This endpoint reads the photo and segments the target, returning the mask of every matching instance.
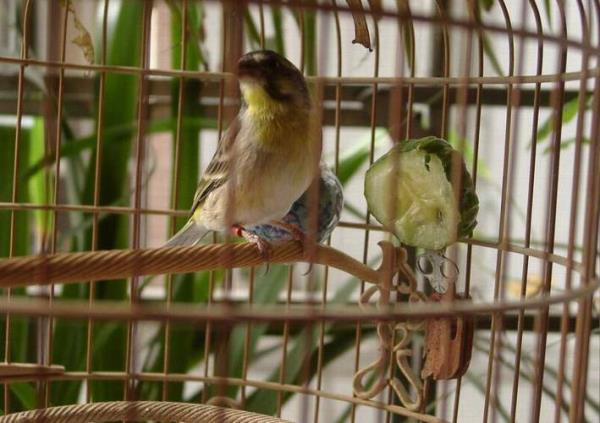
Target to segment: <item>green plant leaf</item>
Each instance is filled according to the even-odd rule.
[[[342,185],[346,185],[353,176],[356,175],[359,169],[368,162],[370,156],[371,140],[371,133],[362,137],[361,137],[355,145],[350,149],[344,152],[340,157],[337,175]],[[383,140],[389,139],[389,134],[387,130],[383,128],[376,128],[375,135],[375,148],[379,146]]]
[[[487,56],[493,68],[497,75],[501,76],[505,75],[499,60],[495,53],[491,40],[487,34],[483,32],[481,39],[482,44],[485,55]]]
[[[316,15],[314,11],[309,9],[301,9],[299,10],[293,10],[293,16],[300,32],[301,32],[303,38],[304,52],[304,72],[308,75],[316,75]],[[312,4],[316,4],[316,0],[303,0],[307,3]]]
[[[484,383],[485,378],[484,375],[472,375],[471,373],[467,373],[462,377],[470,382],[481,394],[485,396],[486,387]],[[495,410],[498,414],[504,421],[509,422],[510,420],[510,415],[506,409],[502,403],[501,405],[499,398],[496,397],[496,400],[494,406]]]
[[[494,6],[495,0],[479,0],[479,4],[485,11],[489,11]]]
[[[348,422],[352,412],[352,410],[355,405],[349,404],[335,421],[335,423],[344,423]],[[381,376],[376,372],[372,372],[367,378],[364,384],[366,390],[372,386],[376,379]]]
[[[280,6],[273,5],[271,8],[271,17],[272,23],[274,30],[274,50],[281,55],[285,57],[285,40],[284,36],[285,32],[283,26],[283,18]]]
[[[344,210],[348,212],[357,218],[364,221],[366,219],[366,215],[357,207],[345,200],[344,203]]]
[[[172,104],[170,129],[173,142],[173,168],[175,168],[175,148],[179,147],[179,165],[172,180],[172,198],[177,197],[177,202],[172,206],[178,209],[190,209],[199,178],[200,136],[201,125],[188,125],[204,113],[197,99],[202,95],[203,83],[196,79],[176,79],[171,81]],[[198,338],[196,330],[187,326],[170,325],[169,340],[165,347],[167,326],[162,326],[160,330],[149,343],[149,348],[153,353],[144,364],[145,371],[164,372],[166,347],[169,349],[169,359],[166,364],[168,372],[185,373],[202,357],[203,351],[201,347],[195,344]],[[171,66],[175,69],[181,69],[183,49],[187,48],[185,70],[197,70],[207,65],[200,46],[203,38],[190,38],[185,46],[182,38],[183,17],[179,2],[169,1],[171,12],[171,37],[176,48],[171,51]],[[175,303],[189,302],[206,303],[209,296],[209,272],[171,276],[173,294],[172,298]],[[186,27],[193,27],[197,33],[203,33],[202,10],[200,5],[188,3]],[[166,390],[166,399],[172,401],[183,401],[184,382],[168,383]],[[159,400],[163,398],[157,384],[143,384],[140,389],[143,398]],[[176,227],[182,226],[188,218],[180,218],[176,220]],[[177,129],[177,117],[180,112],[182,116],[181,128]],[[183,93],[182,109],[178,111],[180,91]],[[184,88],[179,90],[182,83]],[[213,120],[213,127],[217,126]]]
[[[171,186],[172,196],[176,193],[177,201],[174,207],[178,209],[189,209],[196,190],[199,178],[200,138],[199,128],[182,127],[179,132],[179,168],[175,170],[175,147],[173,151],[173,167],[175,171]],[[196,100],[201,96],[203,85],[202,81],[191,79],[173,79],[171,86],[171,91],[173,100],[171,114],[174,120],[180,112],[184,119],[192,119],[196,116],[202,116],[203,110]],[[185,372],[189,370],[192,360],[199,355],[194,353],[194,330],[188,327],[178,328],[173,327],[168,346],[170,350],[170,360],[167,364],[169,372]],[[187,302],[194,299],[194,291],[201,292],[201,298],[196,298],[198,303],[206,302],[209,294],[209,273],[176,275],[172,277],[173,291],[173,298],[175,302]],[[172,50],[171,63],[173,68],[181,68],[181,56],[183,52],[182,26],[183,22],[174,13],[171,18],[171,37],[181,48]],[[170,383],[167,388],[167,399],[173,401],[183,401],[183,383]],[[201,66],[201,57],[190,54],[192,47],[188,44],[187,60],[184,67],[187,71],[197,69]],[[188,10],[188,20],[199,28],[198,16],[193,8]],[[178,111],[180,87],[182,83],[184,87],[182,91],[183,98],[182,109]],[[177,141],[178,132],[176,125],[171,130],[174,146]],[[180,227],[185,224],[188,218],[177,218],[175,226]],[[160,345],[159,350],[159,357],[164,357],[164,345]],[[203,352],[200,347],[196,345],[197,353]],[[163,337],[160,344],[164,344]]]
[[[14,413],[15,409],[19,410],[31,410],[37,408],[37,393],[32,384],[28,383],[11,383],[10,388],[11,392],[15,398],[19,401],[20,404],[12,407]]]
[[[487,33],[482,30],[480,32],[480,40],[484,53],[488,58],[496,74],[500,76],[504,76],[503,70],[499,60],[495,53],[491,39],[488,37]],[[481,9],[482,7],[485,12],[491,10],[495,0],[480,0],[478,4],[481,7],[476,7],[474,13],[474,18],[478,24],[482,24]]]
[[[552,29],[552,5],[551,0],[544,0],[544,7],[547,20],[550,29],[551,27]]]
[[[7,202],[12,202],[13,183],[14,157],[16,143],[16,131],[14,126],[8,126],[0,125],[0,182],[0,201]],[[35,360],[35,351],[31,348],[30,337],[32,336],[33,328],[29,319],[13,316],[11,320],[10,357],[12,361],[31,362]],[[13,256],[23,256],[31,253],[30,223],[31,211],[15,211]],[[0,211],[0,257],[8,257],[10,252],[11,235],[11,210],[5,209]],[[27,166],[30,155],[30,127],[22,121],[19,148],[19,161],[18,166]],[[27,184],[20,183],[16,195],[16,202],[29,202],[29,190]],[[0,339],[3,344],[6,339],[6,328],[5,319],[0,326]],[[12,289],[12,296],[26,296],[25,288]],[[5,349],[0,347],[0,360],[5,360]]]
[[[259,339],[265,334],[269,324],[255,324],[253,325],[237,325],[231,332],[229,341],[227,363],[229,369],[227,373],[228,377],[241,378],[242,376],[247,331],[250,330],[250,340],[247,354],[249,362],[252,362]],[[273,265],[265,275],[256,275],[254,290],[254,302],[258,307],[262,304],[271,304],[276,302],[287,281],[288,267],[283,265]],[[234,399],[239,389],[237,385],[228,386],[228,395]]]
[[[45,147],[44,128],[44,120],[40,118],[34,118],[34,123],[31,131],[30,150],[30,155],[28,163],[35,163],[41,160],[44,156]],[[29,181],[29,189],[31,201],[36,204],[44,204],[48,202],[49,189],[45,175],[39,174],[33,176]],[[46,210],[36,210],[33,212],[37,234],[42,238],[49,233],[51,225],[51,213]],[[25,179],[21,179],[22,183]]]
[[[0,182],[0,201],[7,202],[12,202],[14,161],[15,152],[14,150],[16,145],[15,140],[16,132],[14,126],[0,126]],[[29,250],[29,229],[28,225],[27,212],[15,212],[16,222],[16,228],[15,232],[16,236],[13,255],[25,255]],[[11,220],[11,210],[4,209],[0,211],[0,257],[8,257],[10,248]],[[22,125],[21,138],[19,143],[20,149],[19,154],[20,160],[19,167],[26,166],[30,155],[29,150],[30,129]],[[29,198],[27,184],[19,184],[19,190],[17,193],[17,201],[23,202],[27,202]]]
[[[522,362],[535,367],[536,360],[535,356],[530,351],[522,350],[521,355]],[[588,391],[585,394],[585,403],[600,414],[600,402],[591,397]],[[544,373],[549,376],[555,379],[558,379],[559,373],[550,363],[544,364]],[[517,351],[514,345],[509,342],[503,342],[501,346],[515,355]],[[572,386],[571,380],[565,375],[563,375],[563,384],[569,391]],[[600,328],[596,328],[590,331],[590,335],[596,335],[600,334]],[[505,362],[505,364],[515,372],[516,368],[512,364]],[[567,339],[571,339],[575,337],[575,333],[567,333]],[[554,343],[547,343],[547,349],[561,342],[557,341]],[[567,413],[569,409],[568,404],[563,404],[563,411]],[[489,341],[485,338],[481,340],[483,345]],[[556,395],[552,393],[552,398],[556,403]],[[522,374],[528,375],[530,373],[524,370]],[[545,391],[550,395],[550,390]],[[529,377],[526,378],[530,381]]]
[[[403,21],[399,19],[399,25],[402,30],[404,46],[406,61],[410,70],[412,75],[412,70],[414,66],[415,53],[414,50],[415,39],[414,24],[412,20]],[[411,16],[410,4],[408,0],[397,0],[397,5],[398,11],[405,13],[407,16]]]
[[[462,153],[466,163],[471,165],[474,161],[475,154],[471,142],[465,138],[461,138],[455,130],[451,129],[448,132],[448,142],[456,149]],[[493,173],[488,165],[480,157],[477,164],[478,169],[477,170],[478,178],[480,177],[488,181],[492,180]]]
[[[560,145],[560,149],[563,150],[568,148],[572,145],[575,145],[577,141],[577,138],[573,137],[574,138],[570,138],[562,139]],[[582,145],[590,144],[591,140],[590,139],[586,137],[582,137],[581,142]],[[543,152],[547,154],[551,152],[554,146],[550,145],[545,148]]]
[[[256,24],[249,9],[246,9],[244,16],[245,28],[246,29],[245,33],[248,39],[253,50],[260,48],[260,34]]]
[[[204,16],[201,3],[197,2],[189,2],[187,8],[187,28],[188,33],[187,48],[187,57],[186,70],[199,70],[207,68],[207,61],[201,47],[204,40],[203,18]],[[173,69],[180,69],[181,58],[181,54],[183,47],[182,31],[181,33],[183,15],[181,7],[181,1],[167,0],[167,4],[171,13],[171,30],[172,44],[176,47],[171,50],[171,61]]]
[[[169,350],[168,373],[185,373],[198,363],[203,356],[202,341],[204,337],[199,338],[199,333],[188,325],[181,326],[172,324],[170,328],[170,334],[168,346]],[[209,295],[209,271],[196,274],[173,275],[173,302],[180,303],[206,303]],[[145,372],[164,372],[165,344],[165,326],[149,341],[149,353],[143,366]],[[169,383],[167,390],[167,401],[184,401],[183,390],[184,384],[179,382]],[[140,397],[146,400],[162,400],[162,392],[157,391],[158,385],[140,385]]]
[[[564,104],[562,108],[561,117],[562,123],[565,124],[570,122],[577,116],[579,108],[579,98],[576,96]],[[543,142],[549,138],[554,129],[554,114],[550,114],[546,120],[542,124],[539,128],[536,134],[536,142],[539,143]],[[586,101],[586,109],[589,107],[593,97],[589,95]]]
[[[70,371],[80,371],[85,370],[85,363],[87,339],[87,329],[85,325],[80,323],[78,324],[61,319],[55,320],[55,328],[53,334],[52,352],[53,362],[64,366]],[[51,396],[51,405],[66,405],[76,403],[79,397],[79,393],[81,388],[81,381],[59,381],[52,385]],[[89,289],[87,285],[81,284],[68,284],[63,287],[63,290],[60,296],[62,300],[69,300],[85,298],[89,293]]]
[[[310,380],[315,374],[318,355],[318,346],[317,341],[319,334],[319,325],[302,329],[290,342],[290,348],[287,353],[284,383],[300,385]],[[353,345],[355,340],[355,330],[344,332],[331,330],[333,325],[325,324],[324,331],[332,338],[323,346],[323,366],[327,365]],[[246,404],[246,410],[272,415],[276,412],[279,393],[260,389],[253,392],[248,398]],[[360,282],[355,278],[350,278],[335,293],[329,304],[346,303]],[[277,367],[269,376],[268,380],[272,382],[279,382],[281,366]],[[284,394],[284,400],[290,399],[291,394]],[[372,332],[364,331],[363,336],[368,337]],[[303,372],[307,367],[309,372]]]
[[[95,148],[96,144],[96,135],[95,132],[87,136],[71,140],[61,148],[61,157],[66,158],[77,157],[87,150],[91,150]],[[123,137],[130,137],[134,135],[137,128],[137,122],[132,121],[127,123],[105,128],[104,134],[105,138],[104,145],[116,142]],[[53,154],[49,154],[42,157],[38,157],[30,166],[20,172],[20,178],[25,179],[31,178],[45,167],[54,163],[55,158]],[[182,124],[182,128],[186,130],[198,130],[202,128],[216,129],[217,125],[215,119],[198,117],[188,117],[183,119]],[[167,118],[149,122],[146,133],[150,134],[154,134],[172,131],[176,126],[176,119],[172,118]]]
[[[318,354],[317,356],[318,324],[313,327],[303,329],[294,339],[288,352],[286,359],[287,364],[283,383],[288,384],[301,385],[310,381],[316,373]],[[354,345],[356,335],[355,331],[341,332],[332,332],[328,334],[329,340],[323,345],[323,367],[328,365]],[[249,396],[245,406],[247,410],[269,415],[276,414],[279,393],[268,390],[258,389]],[[267,379],[272,382],[279,382],[280,370],[278,366]],[[363,331],[363,340],[372,335],[375,331]],[[283,402],[287,401],[294,394],[284,393]],[[309,368],[307,372],[302,370]]]
[[[112,204],[120,199],[129,188],[130,178],[128,166],[132,150],[134,146],[131,133],[112,136],[107,131],[111,128],[124,126],[136,121],[139,90],[139,78],[135,75],[130,75],[107,73],[105,79],[102,129],[104,134],[100,163],[99,200],[100,205]],[[108,42],[107,65],[141,66],[141,43],[144,2],[136,1],[110,2],[109,18],[110,38]],[[95,371],[124,371],[127,325],[123,322],[112,333],[106,347],[101,351],[95,350],[93,356],[93,367]],[[124,248],[128,247],[129,216],[112,214],[106,217],[98,225],[97,248],[103,250]],[[121,400],[124,395],[124,382],[93,381],[91,394],[94,401]],[[127,298],[127,284],[125,280],[108,282],[100,281],[96,282],[95,299],[122,301]],[[83,191],[83,204],[93,204],[94,195],[96,151],[94,151],[86,166]],[[94,326],[94,338],[98,335],[109,322],[97,322]],[[90,249],[92,235],[90,230],[86,235],[82,248]],[[82,326],[80,335],[71,335],[83,337],[88,329]],[[67,368],[76,368],[80,363],[71,363]],[[57,387],[53,392],[61,392]]]

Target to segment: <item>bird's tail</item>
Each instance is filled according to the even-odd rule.
[[[209,232],[209,230],[195,223],[194,219],[190,219],[174,236],[169,239],[165,245],[166,247],[183,246],[190,246],[195,245],[200,242],[203,237]]]

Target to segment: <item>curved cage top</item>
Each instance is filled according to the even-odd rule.
[[[143,1],[4,1],[5,13],[0,21],[0,187],[0,329],[4,411],[104,400],[167,400],[199,402],[226,397],[248,410],[285,417],[300,415],[305,421],[356,421],[369,406],[391,415],[456,421],[498,415],[510,421],[554,416],[575,421],[598,412],[597,399],[585,395],[598,362],[592,358],[598,347],[592,327],[598,313],[598,238],[600,187],[597,113],[600,107],[600,1],[441,1]],[[338,226],[319,244],[318,224],[312,224],[302,243],[290,241],[274,245],[267,261],[255,247],[224,233],[207,236],[201,246],[160,248],[187,220],[197,183],[241,105],[237,61],[244,52],[270,49],[288,58],[306,76],[319,124],[323,162],[343,185],[344,205]],[[442,270],[452,264],[458,271],[440,301],[418,263],[423,250],[400,244],[370,212],[363,194],[365,171],[395,145],[427,136],[441,137],[461,153],[479,198],[478,224],[473,235],[446,248]],[[423,368],[433,321],[453,322],[449,331],[473,332],[473,363],[456,384],[401,372]],[[319,189],[307,190],[309,209],[318,209]],[[550,374],[558,386],[549,393],[544,381]],[[486,378],[478,391],[473,366]],[[532,396],[532,407],[526,407],[522,384]],[[482,404],[471,407],[472,390],[480,395]],[[525,375],[520,365],[531,364],[533,376]],[[264,357],[275,357],[275,367],[264,364]]]

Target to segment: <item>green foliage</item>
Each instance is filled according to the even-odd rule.
[[[0,201],[7,202],[12,202],[14,161],[16,144],[15,139],[15,129],[12,127],[0,126],[0,181],[6,181],[11,183],[0,183]],[[28,239],[28,219],[25,218],[25,213],[15,212],[16,220],[16,228],[15,233],[17,237],[14,241],[14,255],[23,255],[27,254],[29,250]],[[8,210],[0,210],[0,257],[8,257],[10,249],[11,217],[11,212]],[[19,153],[20,161],[19,166],[27,165],[21,161],[29,156],[29,130],[21,131],[21,138],[19,142],[20,149]],[[19,183],[17,195],[17,201],[27,202],[29,198],[27,187]]]
[[[453,148],[461,152],[467,165],[470,166],[474,163],[475,157],[475,152],[472,145],[473,143],[467,139],[460,136],[455,130],[451,129],[448,132],[448,141]],[[492,180],[492,172],[490,168],[483,160],[479,159],[477,165],[477,170],[478,178],[482,178],[486,180]]]
[[[274,31],[273,37],[265,37],[265,49],[269,49],[275,51],[285,57],[285,48],[283,22],[283,17],[280,6],[275,5],[271,5],[270,10],[271,21]],[[255,50],[260,49],[261,45],[261,36],[260,31],[252,15],[249,10],[246,10],[244,17],[246,35],[252,49]]]
[[[576,96],[563,104],[562,109],[560,113],[561,119],[563,125],[572,121],[578,116],[579,111],[579,96]],[[542,143],[549,140],[554,130],[554,124],[556,117],[553,113],[539,126],[536,135],[536,143]],[[592,95],[589,95],[585,101],[585,110],[587,110],[591,107]],[[561,144],[566,142],[569,140],[561,140]],[[565,147],[561,145],[561,149]]]
[[[279,382],[283,372],[283,383],[289,384],[300,385],[307,383],[316,375],[318,355],[318,338],[321,325],[316,325],[304,328],[290,340],[285,360],[286,365],[282,372],[281,364],[273,370],[267,380],[273,382]],[[322,352],[322,362],[324,368],[353,346],[355,341],[355,331],[338,331],[333,324],[328,323],[321,326],[327,335]],[[247,410],[269,415],[275,414],[279,400],[279,394],[273,391],[258,389],[249,396],[245,405]],[[357,288],[359,281],[354,278],[349,278],[335,293],[329,304],[343,304],[348,301],[353,291]],[[362,340],[366,339],[374,333],[372,330],[364,330]],[[291,398],[293,394],[287,393],[283,395],[283,403]]]
[[[172,197],[177,199],[173,206],[177,209],[189,209],[196,190],[199,178],[200,128],[182,127],[174,127],[171,133],[173,141],[177,144],[173,150],[179,149],[179,167],[175,169],[175,153],[173,157],[173,167],[176,172],[172,180]],[[201,95],[204,83],[195,79],[174,79],[171,84],[172,100],[171,116],[174,120],[180,112],[184,122],[203,114],[197,100]],[[171,50],[171,65],[174,69],[182,68],[182,55],[185,47],[186,58],[183,68],[187,70],[199,70],[205,67],[204,58],[200,51],[199,43],[189,40],[186,46],[182,37],[183,13],[171,13],[171,36],[176,48]],[[195,332],[191,327],[180,329],[169,337],[170,360],[166,364],[169,372],[184,373],[190,369],[192,360],[198,359],[198,346],[194,346]],[[206,303],[209,296],[209,273],[192,274],[176,275],[172,277],[173,301],[180,302]],[[200,19],[201,15],[197,4],[190,3],[187,12],[187,26],[199,33],[201,25]],[[167,388],[167,399],[182,401],[183,397],[183,383],[172,383]],[[160,366],[164,365],[165,337],[158,339]],[[175,220],[177,228],[183,226],[187,219],[181,218]],[[181,110],[177,109],[182,95]],[[182,83],[184,89],[179,89]],[[167,329],[163,328],[161,335]]]
[[[16,383],[11,385],[11,391],[15,398],[19,403],[23,410],[33,409],[37,408],[37,396],[36,391],[32,384],[28,383]]]
[[[127,164],[133,148],[133,130],[119,132],[118,128],[130,128],[137,115],[138,78],[134,76],[108,73],[105,79],[102,130],[104,135],[100,163],[100,205],[108,205],[120,201],[128,191],[129,177]],[[142,28],[143,1],[111,3],[110,37],[107,54],[107,65],[140,66],[141,32],[130,30],[134,28]],[[95,344],[92,358],[94,370],[123,370],[125,361],[126,324],[96,323],[93,328],[93,336],[96,340],[102,336],[106,341],[102,350]],[[56,361],[69,369],[83,369],[85,365],[85,348],[87,336],[87,326],[74,327],[62,321],[57,321],[54,330],[53,353]],[[128,217],[121,215],[107,215],[98,222],[97,249],[127,248],[128,244]],[[76,381],[61,381],[56,383],[51,391],[51,404],[74,403],[78,400],[81,384]],[[94,149],[82,173],[83,184],[80,200],[83,204],[93,204],[95,181],[95,165],[98,152]],[[125,300],[127,296],[127,283],[123,281],[100,281],[96,283],[95,298],[107,300]],[[95,381],[91,384],[93,401],[119,400],[123,398],[123,383],[110,383]],[[86,285],[71,285],[65,287],[60,295],[61,299],[87,299],[89,292]],[[67,153],[77,157],[76,151],[96,145],[93,137],[85,144],[70,142]],[[71,247],[88,250],[91,246],[92,232],[90,228],[84,235],[82,245],[73,238]]]
[[[15,149],[17,145],[15,128],[10,126],[0,126],[0,181],[9,181],[9,183],[0,183],[0,202],[12,202],[13,180]],[[12,316],[10,324],[11,338],[10,351],[10,360],[15,361],[26,362],[35,360],[35,352],[32,348],[30,337],[33,332],[30,320]],[[13,256],[23,256],[31,253],[31,241],[29,237],[30,231],[31,214],[26,211],[16,211],[14,215],[14,225]],[[11,239],[12,211],[0,209],[0,257],[8,257],[11,250]],[[33,399],[28,394],[29,390],[25,384],[11,385],[11,411],[27,409]],[[23,124],[19,141],[19,167],[28,165],[31,148],[30,138],[31,130]],[[29,185],[19,182],[16,198],[16,202],[26,202],[30,200]],[[0,319],[0,345],[4,345],[6,337],[6,319]],[[12,289],[11,296],[25,296],[25,288]],[[6,360],[5,351],[3,346],[0,350],[0,360]],[[2,387],[1,394],[5,393]]]
[[[228,353],[227,356],[228,376],[235,378],[242,378],[244,356],[247,355],[249,363],[251,362],[256,352],[258,342],[268,329],[268,324],[260,324],[252,325],[238,325],[232,330],[227,349]],[[256,276],[254,291],[254,302],[258,307],[262,304],[271,304],[276,303],[287,281],[288,267],[281,265],[276,265],[271,268],[267,274]],[[237,385],[229,387],[228,395],[234,399],[239,388]],[[249,345],[246,352],[246,337],[249,330]]]
[[[489,11],[493,7],[495,0],[479,0],[479,4],[484,10]]]
[[[407,65],[408,63],[409,70],[413,71],[415,64],[415,53],[414,49],[415,45],[415,34],[413,21],[409,19],[405,21],[399,20],[399,25],[401,28],[404,45],[404,49]],[[404,12],[410,16],[410,5],[408,0],[397,0],[397,7],[399,12]]]
[[[273,6],[271,9],[271,17],[273,26],[275,30],[274,43],[273,41],[275,51],[284,56],[285,56],[285,44],[284,40],[283,17],[281,8],[277,6]]]
[[[93,150],[96,146],[96,132],[89,135],[76,138],[65,138],[66,143],[61,147],[61,157],[66,158],[73,158],[80,157],[88,151]],[[126,123],[105,128],[103,141],[103,145],[110,144],[116,142],[123,138],[133,137],[137,129],[137,122],[132,121]],[[51,153],[39,156],[35,156],[35,158],[28,167],[21,170],[20,175],[20,179],[28,179],[33,177],[41,171],[54,163],[55,156]],[[216,124],[215,120],[201,117],[189,117],[182,121],[182,129],[192,131],[197,131],[204,128],[216,129]],[[146,134],[152,134],[163,133],[175,130],[177,123],[176,119],[172,118],[154,120],[148,123],[146,130]]]
[[[371,135],[370,133],[360,138],[352,147],[352,148],[340,153],[341,155],[337,174],[338,178],[343,185],[347,184],[369,160],[371,147]],[[387,129],[378,127],[375,131],[375,139],[374,144],[376,148],[381,145],[381,143],[389,138],[389,133]]]

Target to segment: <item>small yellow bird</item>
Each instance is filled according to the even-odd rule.
[[[320,145],[317,135],[309,92],[303,75],[293,64],[273,51],[264,50],[247,53],[238,61],[238,72],[243,104],[238,114],[220,140],[218,147],[199,184],[194,200],[190,218],[184,227],[167,242],[166,246],[191,245],[197,244],[208,231],[224,232],[230,230],[235,234],[255,243],[263,255],[267,253],[269,247],[266,241],[244,229],[243,227],[268,223],[283,227],[300,237],[298,232],[281,221],[295,201],[303,194],[317,174],[320,155]]]

